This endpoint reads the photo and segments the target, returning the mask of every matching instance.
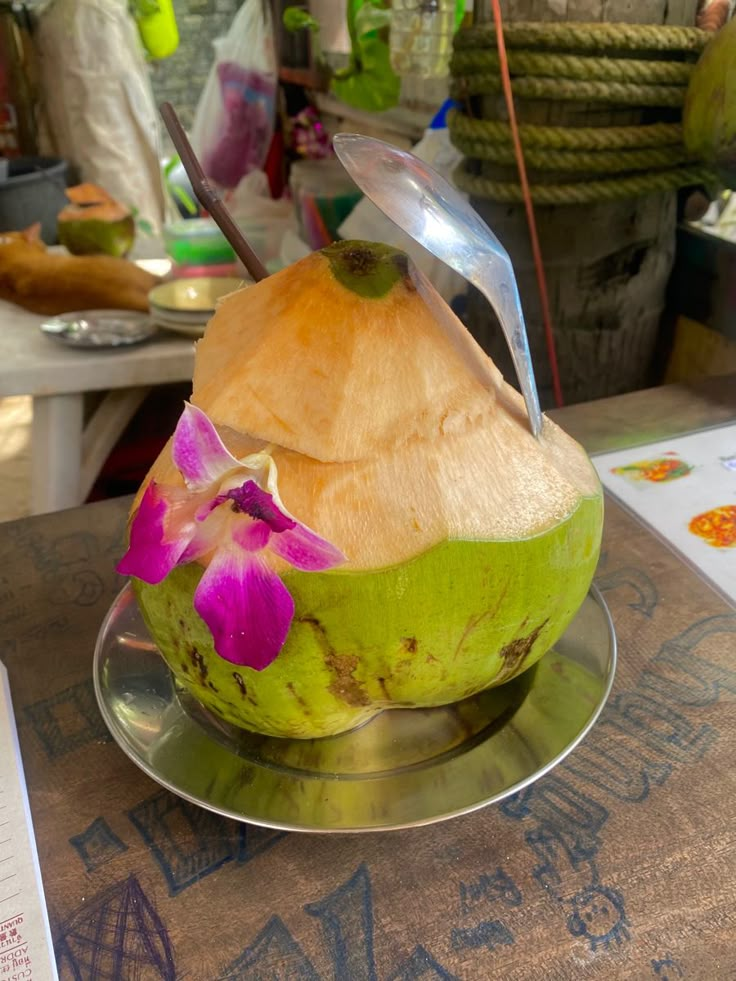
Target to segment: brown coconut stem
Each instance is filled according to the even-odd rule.
[[[160,114],[191,183],[193,190],[201,205],[211,216],[255,282],[267,278],[268,272],[233,220],[218,192],[212,185],[206,176],[182,127],[175,110],[170,102],[164,102],[160,107]]]

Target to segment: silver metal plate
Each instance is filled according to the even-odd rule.
[[[43,333],[71,347],[84,348],[99,348],[125,346],[142,342],[157,334],[157,327],[146,314],[125,310],[91,310],[68,313],[47,319],[39,325]]]
[[[117,597],[100,630],[94,657],[94,685],[101,713],[114,738],[131,760],[161,785],[192,802],[224,816],[274,828],[320,832],[377,831],[429,824],[478,809],[516,792],[553,768],[578,744],[594,724],[610,692],[616,665],[616,639],[608,610],[599,592],[593,588],[563,638],[534,666],[513,681],[453,705],[430,709],[390,709],[351,733],[317,740],[279,739],[242,731],[219,720],[177,685],[149,635],[128,584]]]

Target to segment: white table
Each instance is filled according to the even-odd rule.
[[[189,338],[165,332],[145,343],[117,349],[91,350],[72,349],[41,333],[38,326],[42,318],[0,300],[0,396],[30,395],[33,399],[32,441],[31,446],[32,511],[36,514],[76,506],[83,503],[112,447],[152,386],[192,379],[195,343]],[[84,394],[95,391],[107,393],[90,419],[84,421]]]

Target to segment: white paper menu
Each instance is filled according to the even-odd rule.
[[[57,981],[57,973],[29,805],[6,668],[0,661],[0,981]]]
[[[592,458],[604,487],[659,535],[716,588],[727,601],[736,606],[736,423],[721,426],[641,446],[596,455]]]

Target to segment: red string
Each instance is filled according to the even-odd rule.
[[[552,376],[553,392],[556,404],[559,408],[564,404],[557,358],[545,271],[539,242],[533,204],[528,182],[524,156],[516,116],[505,42],[502,17],[499,0],[492,0],[502,84],[511,130],[514,149],[529,230],[542,311],[542,315],[549,361]]]

